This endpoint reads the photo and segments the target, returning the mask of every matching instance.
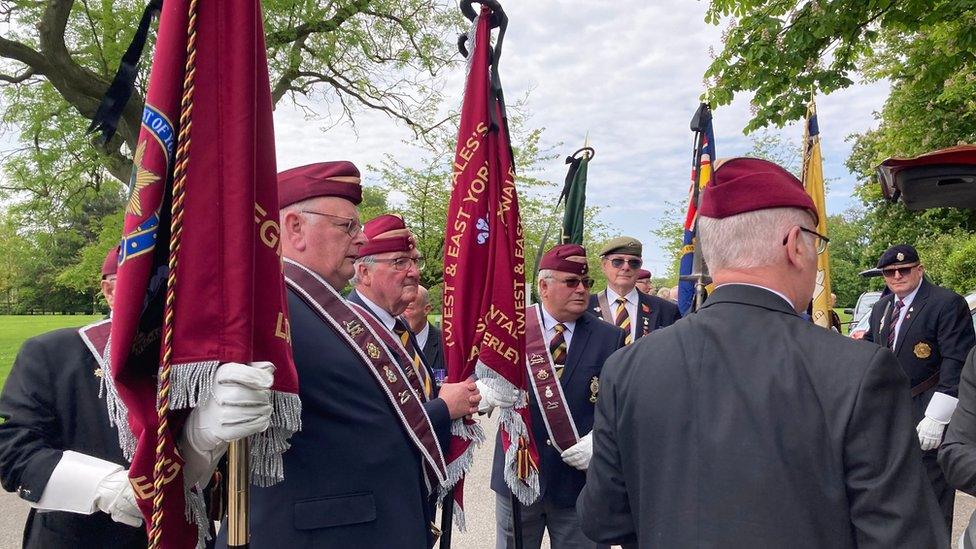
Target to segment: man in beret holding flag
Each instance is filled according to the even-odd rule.
[[[955,492],[947,483],[937,458],[945,429],[956,408],[961,371],[967,355],[976,343],[976,337],[966,299],[956,293],[928,282],[924,276],[924,267],[915,248],[904,243],[891,247],[882,254],[877,265],[891,293],[882,298],[872,307],[868,330],[863,340],[872,341],[892,351],[911,383],[912,416],[928,477],[942,510],[947,532],[951,531]]]
[[[636,285],[642,262],[642,244],[637,239],[626,236],[612,238],[600,251],[601,265],[607,280],[607,289],[590,296],[589,309],[594,314],[629,333],[626,340],[627,345],[659,328],[669,326],[680,318],[680,312],[674,303],[653,295],[647,295],[637,290]]]
[[[700,242],[715,285],[702,309],[666,330],[657,331],[611,357],[604,368],[593,431],[594,454],[578,504],[578,513],[586,536],[601,543],[636,543],[642,547],[938,548],[950,545],[940,510],[926,479],[913,426],[907,379],[889,349],[864,344],[822,329],[802,317],[816,289],[817,255],[826,249],[827,240],[815,231],[819,214],[799,180],[782,167],[764,160],[737,157],[722,164],[703,193],[699,220]]]
[[[350,161],[322,162],[291,169],[278,174],[281,240],[288,297],[291,340],[298,373],[302,408],[302,429],[290,439],[291,447],[283,454],[284,481],[268,488],[253,487],[251,495],[252,547],[304,547],[327,548],[372,547],[429,547],[433,544],[431,496],[447,478],[443,455],[416,376],[407,377],[390,349],[391,334],[370,313],[344,299],[340,293],[354,275],[354,264],[366,242],[356,206],[362,201],[359,171]]]
[[[576,500],[585,481],[585,473],[592,455],[592,425],[594,408],[601,394],[601,372],[605,359],[624,345],[625,332],[586,313],[589,300],[588,290],[594,281],[588,276],[585,248],[575,244],[562,244],[552,248],[541,257],[537,283],[541,303],[526,310],[526,365],[532,390],[530,394],[533,436],[538,443],[540,462],[540,496],[536,502],[521,509],[521,522],[524,547],[537,549],[541,543],[544,531],[548,530],[553,547],[568,548],[597,547],[583,535],[576,514]],[[510,490],[504,479],[504,456],[500,444],[496,443],[491,485],[496,494],[496,548],[515,548]]]

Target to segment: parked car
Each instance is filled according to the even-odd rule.
[[[856,339],[862,339],[869,327],[870,318],[870,314],[864,314],[856,324],[852,323],[849,332],[849,337]]]
[[[852,309],[845,309],[845,313],[853,315],[852,316],[850,323],[852,327],[858,323],[862,318],[870,313],[871,308],[881,297],[882,293],[878,291],[869,291],[861,294],[858,299],[854,308]]]

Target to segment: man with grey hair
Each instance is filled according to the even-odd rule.
[[[432,308],[428,290],[422,286],[418,286],[417,297],[408,304],[403,314],[411,331],[415,335],[418,345],[422,350],[424,356],[434,373],[438,385],[442,384],[446,374],[446,368],[441,339],[441,330],[427,320]]]
[[[697,547],[948,547],[948,540],[937,503],[924,475],[919,447],[913,436],[908,381],[889,350],[849,339],[816,326],[799,315],[811,302],[816,280],[818,254],[826,250],[827,239],[815,232],[819,213],[795,176],[769,161],[739,157],[721,164],[703,195],[698,225],[702,248],[716,287],[701,310],[669,328],[654,332],[610,357],[603,370],[593,432],[594,453],[577,507],[585,534],[596,542],[670,548]]]

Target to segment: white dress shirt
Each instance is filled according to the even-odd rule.
[[[358,295],[371,311],[372,310],[383,324],[385,326],[392,332],[395,325],[396,319],[388,312],[381,307],[377,305],[361,293],[357,292]]]
[[[560,322],[552,317],[546,309],[545,306],[540,304],[540,308],[542,312],[542,320],[545,339],[547,347],[556,334],[555,325]],[[561,323],[566,327],[563,333],[564,340],[566,344],[567,356],[571,342],[572,336],[575,329],[575,320]]]
[[[430,331],[430,326],[429,322],[425,322],[423,327],[420,332],[416,333],[415,335],[419,349],[423,349],[425,347]]]
[[[624,297],[627,301],[625,305],[630,321],[630,332],[632,341],[636,340],[637,336],[637,308],[639,301],[639,296],[638,291],[635,287]],[[609,312],[614,324],[616,320],[616,311],[617,307],[616,300],[620,297],[609,285],[606,289],[608,304],[611,310]]]
[[[899,316],[894,327],[895,331],[894,343],[894,347],[897,348],[900,329],[904,320],[911,309],[911,305],[921,285],[921,280],[916,288],[904,298],[902,300],[904,304],[899,313]],[[899,298],[896,294],[891,307],[894,307]]]

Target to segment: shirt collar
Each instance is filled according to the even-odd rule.
[[[548,329],[553,328],[559,321],[553,318],[546,309],[544,305],[540,303],[539,306],[542,312],[543,329]],[[576,321],[570,321],[562,322],[568,332],[573,333]]]
[[[782,293],[778,291],[771,288],[756,284],[745,283],[741,282],[730,283],[722,284],[715,287],[718,288],[724,286],[736,285],[749,286],[762,289],[772,293],[776,295],[785,301],[789,305],[792,310],[796,310],[794,304]]]
[[[635,286],[629,293],[624,296],[621,296],[614,291],[610,286],[607,286],[606,291],[607,293],[608,303],[611,304],[615,303],[618,297],[624,297],[628,303],[633,304],[637,304],[639,300],[638,291]]]
[[[423,328],[415,335],[419,342],[426,343],[430,330],[430,326],[429,322],[425,322]]]
[[[392,331],[395,325],[395,318],[388,312],[373,302],[360,292],[356,292],[369,309],[373,311],[379,319],[386,327]]]

